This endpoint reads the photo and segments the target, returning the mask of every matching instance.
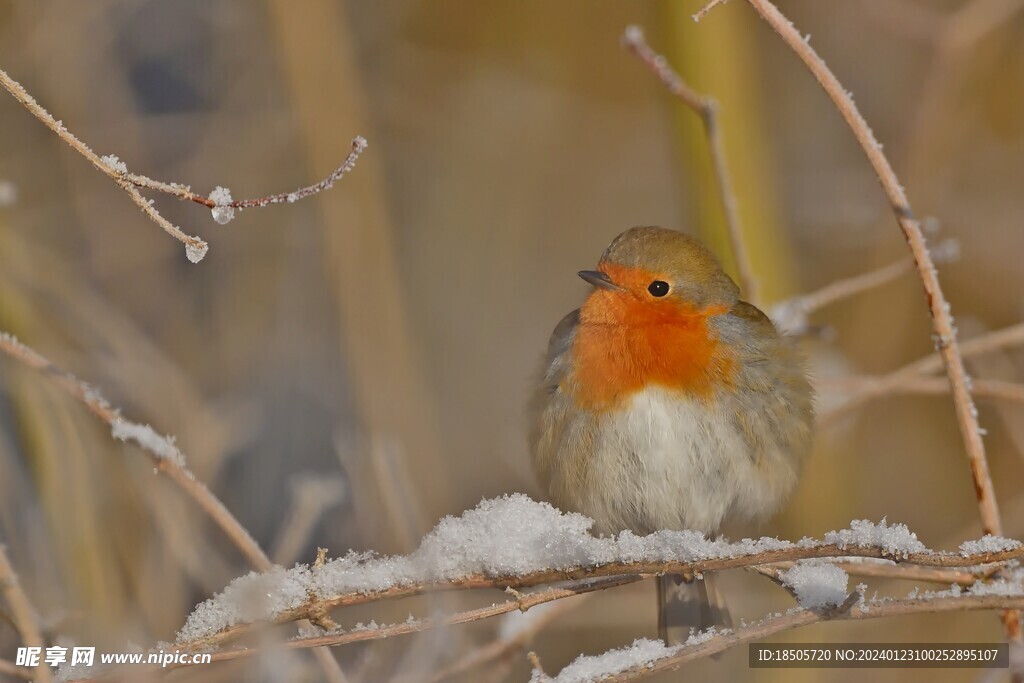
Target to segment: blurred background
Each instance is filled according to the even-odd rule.
[[[515,490],[542,499],[526,451],[525,400],[552,327],[586,295],[575,271],[593,266],[611,238],[630,225],[657,224],[698,234],[732,263],[701,126],[618,42],[626,25],[638,23],[694,87],[719,99],[727,156],[765,305],[898,260],[908,252],[878,183],[848,129],[808,72],[743,1],[728,3],[696,25],[688,18],[703,2],[587,0],[228,1],[0,0],[0,65],[99,154],[117,154],[133,172],[189,184],[202,195],[223,184],[239,199],[290,190],[320,179],[340,163],[357,133],[370,141],[355,170],[332,190],[295,204],[248,211],[222,227],[200,206],[157,195],[156,207],[175,224],[210,241],[209,255],[197,266],[117,188],[6,94],[0,98],[0,326],[97,388],[129,417],[176,436],[192,467],[281,565],[313,561],[317,548],[408,552],[439,518]],[[779,1],[856,98],[921,215],[937,218],[938,240],[957,239],[961,257],[939,269],[963,339],[1024,319],[1021,270],[1024,151],[1024,2],[1009,0]],[[51,640],[111,648],[171,640],[194,605],[249,569],[243,558],[132,445],[114,442],[102,424],[43,377],[0,357],[0,535]],[[880,397],[822,428],[800,492],[773,524],[736,533],[813,537],[861,518],[907,523],[930,547],[951,549],[981,533],[974,492],[948,395]],[[813,316],[829,333],[805,341],[818,376],[880,375],[931,352],[930,323],[917,279],[910,274]],[[558,616],[532,645],[551,674],[582,652],[596,653],[656,634],[654,586],[647,582],[596,594]],[[334,650],[352,681],[424,680],[497,634],[494,620]],[[980,612],[825,625],[787,635],[793,641],[998,641],[1003,631],[995,614]],[[979,409],[1008,536],[1024,536],[1024,403],[982,401]],[[309,654],[274,652],[259,659],[176,672],[173,680],[322,680]],[[746,647],[657,679],[859,680],[860,671],[748,670]],[[349,609],[334,615],[342,626],[500,600],[496,592]],[[734,573],[725,577],[736,615],[751,621],[792,601],[763,578]],[[1024,354],[1012,348],[971,361],[975,376],[1021,381]],[[455,680],[527,680],[530,666],[520,651]],[[18,637],[0,621],[0,657],[13,660]],[[978,672],[931,670],[932,680],[976,680]],[[912,586],[874,580],[871,590],[902,596]],[[876,680],[903,680],[906,672],[878,670]],[[844,398],[826,394],[824,409]]]

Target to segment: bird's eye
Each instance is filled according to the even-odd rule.
[[[668,293],[670,288],[668,283],[660,280],[655,280],[648,286],[648,290],[651,295],[655,297],[663,297]]]

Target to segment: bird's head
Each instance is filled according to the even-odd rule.
[[[696,239],[680,232],[658,227],[635,227],[618,235],[605,251],[596,270],[579,271],[579,276],[595,287],[580,313],[591,323],[640,325],[672,322],[675,318],[722,313],[731,309],[738,299],[738,288],[720,266],[712,253]]]

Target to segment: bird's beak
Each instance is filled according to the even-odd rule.
[[[621,291],[622,287],[614,283],[606,273],[599,271],[593,271],[585,270],[577,272],[579,276],[594,287],[601,288],[613,291]]]

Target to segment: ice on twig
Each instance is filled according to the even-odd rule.
[[[129,173],[126,164],[115,155],[103,155],[100,159],[103,164],[113,171],[123,174]]]
[[[804,561],[797,564],[781,575],[781,583],[793,590],[800,606],[806,609],[813,609],[841,605],[847,597],[849,577],[843,570],[831,563],[819,561]]]
[[[208,243],[201,241],[197,244],[189,243],[185,244],[186,255],[189,261],[194,264],[198,264],[204,258],[208,251]]]
[[[231,205],[233,200],[229,189],[224,187],[217,186],[208,197],[215,205],[211,210],[212,216],[217,223],[223,225],[228,223],[235,217],[235,209]]]
[[[111,432],[113,437],[122,441],[133,441],[154,455],[158,458],[167,460],[183,468],[186,464],[184,456],[179,449],[175,446],[173,437],[160,435],[149,426],[129,421],[122,418],[116,418],[111,423]]]

